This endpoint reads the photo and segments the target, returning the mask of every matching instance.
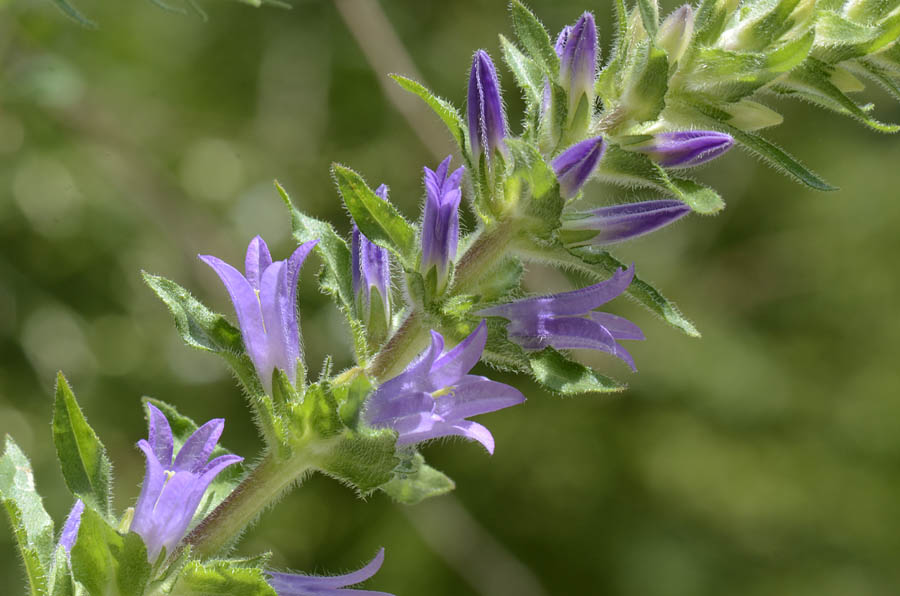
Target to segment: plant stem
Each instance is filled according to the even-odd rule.
[[[409,313],[404,321],[374,358],[368,370],[369,374],[380,382],[384,381],[395,376],[406,366],[425,345],[427,338],[427,329],[424,323],[423,313],[419,309],[414,309]]]
[[[192,553],[202,558],[207,558],[219,553],[233,542],[258,516],[264,509],[276,502],[291,485],[299,479],[310,469],[312,461],[305,451],[299,448],[289,459],[280,459],[269,452],[232,492],[189,534],[185,541],[192,546]]]

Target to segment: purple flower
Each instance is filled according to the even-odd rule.
[[[296,382],[298,360],[302,357],[299,333],[296,300],[299,271],[307,256],[318,240],[307,242],[296,249],[288,260],[273,262],[267,246],[261,237],[257,235],[250,243],[247,250],[245,264],[246,277],[235,268],[214,256],[200,255],[200,259],[213,268],[224,284],[232,300],[237,316],[244,344],[266,391],[271,393],[272,375],[276,367],[282,369],[292,383]]]
[[[597,67],[597,32],[593,15],[586,11],[573,26],[564,28],[559,37],[556,44],[556,51],[560,58],[560,84],[568,91],[570,115],[573,114],[583,96],[587,98],[588,102],[592,102],[594,95],[594,85]]]
[[[733,139],[730,135],[715,131],[692,130],[688,131],[667,132],[658,134],[644,144],[630,149],[646,153],[661,165],[665,167],[676,168],[686,168],[696,166],[720,156],[731,148],[733,144]]]
[[[59,540],[58,546],[62,546],[65,550],[68,556],[76,541],[80,525],[81,519],[85,505],[79,498],[70,511],[64,523]]]
[[[474,55],[468,88],[467,107],[468,123],[471,149],[476,163],[482,151],[486,150],[488,161],[495,150],[505,154],[507,150],[503,141],[507,133],[505,116],[503,108],[498,79],[494,65],[489,55],[483,50],[478,50]]]
[[[692,210],[689,206],[679,200],[654,200],[648,201],[616,205],[592,210],[585,213],[576,214],[570,219],[565,220],[562,227],[565,231],[585,232],[584,236],[577,241],[569,242],[569,246],[592,245],[607,245],[643,235],[663,227],[681,218]]]
[[[621,294],[630,284],[634,274],[633,265],[627,269],[617,271],[609,280],[578,290],[542,297],[528,298],[482,310],[475,314],[483,316],[498,316],[509,320],[507,331],[509,339],[529,350],[539,350],[551,346],[558,349],[595,349],[613,354],[624,361],[635,371],[633,358],[616,340],[644,340],[644,335],[635,324],[623,318],[607,313],[591,311]]]
[[[426,193],[422,231],[422,248],[421,271],[426,277],[430,269],[435,268],[437,273],[437,291],[442,290],[448,277],[450,265],[456,257],[459,234],[459,206],[461,199],[460,183],[465,169],[461,167],[448,175],[451,156],[447,156],[434,171],[424,167],[424,181]]]
[[[142,537],[147,548],[149,561],[155,561],[163,548],[169,555],[184,536],[205,492],[216,476],[228,466],[240,462],[244,458],[234,455],[223,455],[207,462],[224,428],[224,419],[214,419],[201,426],[186,440],[173,461],[174,443],[171,427],[162,412],[149,403],[149,440],[140,440],[137,444],[146,457],[146,471],[140,495],[136,504],[131,529]]]
[[[298,574],[267,572],[268,582],[279,596],[373,596],[393,596],[387,593],[376,591],[348,589],[345,587],[360,583],[372,577],[382,566],[384,558],[384,549],[382,548],[371,562],[354,572],[338,576],[313,576]]]
[[[385,382],[369,397],[365,413],[366,422],[376,428],[392,428],[399,433],[397,445],[406,445],[444,436],[457,435],[480,442],[492,454],[494,449],[494,440],[487,428],[466,418],[522,403],[526,399],[519,391],[507,385],[479,376],[467,374],[479,361],[487,340],[487,326],[483,320],[472,333],[453,349],[444,352],[444,338],[433,330],[431,345],[401,374]]]
[[[605,150],[605,143],[602,137],[598,136],[575,144],[564,151],[551,162],[559,182],[561,195],[565,200],[576,196],[595,169]]]
[[[378,292],[379,304],[383,310],[386,324],[390,323],[391,318],[390,293],[391,283],[389,254],[387,250],[373,243],[361,233],[354,222],[352,229],[351,245],[352,253],[352,280],[354,292],[360,305],[361,319],[369,322],[372,312],[372,289]],[[380,198],[387,201],[389,188],[382,183],[374,193]]]

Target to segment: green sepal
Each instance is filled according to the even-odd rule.
[[[52,427],[54,443],[65,482],[72,493],[108,519],[112,519],[111,492],[111,464],[104,446],[85,418],[64,375],[60,372],[57,377],[55,393]]]
[[[779,147],[760,136],[750,132],[743,131],[729,124],[725,120],[731,116],[726,113],[723,118],[721,110],[697,104],[693,104],[685,107],[695,120],[698,125],[705,126],[730,134],[739,144],[760,157],[767,163],[777,170],[814,189],[822,191],[833,191],[837,189]]]
[[[417,452],[413,452],[411,457],[401,458],[400,463],[394,471],[394,475],[392,479],[379,488],[397,502],[406,505],[415,505],[426,499],[442,495],[454,490],[455,484],[449,477],[425,463],[424,457]]]
[[[550,237],[559,226],[559,220],[564,202],[560,196],[559,189],[555,174],[550,166],[532,144],[516,139],[509,139],[507,143],[513,164],[513,171],[506,181],[506,195],[517,197],[520,202],[519,209],[525,228],[543,237]]]
[[[895,42],[900,34],[900,11],[876,25],[859,24],[849,20],[837,12],[829,10],[824,10],[819,13],[816,25],[816,39],[814,55],[822,61],[832,64],[873,54]]]
[[[893,124],[885,124],[869,116],[866,110],[858,105],[832,82],[831,77],[834,70],[832,66],[813,58],[809,58],[799,67],[795,69],[785,78],[779,81],[774,89],[784,95],[800,97],[834,112],[852,117],[878,132],[891,133],[900,131],[900,126]]]
[[[361,368],[357,368],[342,374],[339,378],[347,376],[347,380],[334,385],[332,390],[338,409],[338,413],[342,422],[346,427],[354,430],[359,428],[360,415],[366,399],[373,389],[373,385],[371,381]]]
[[[231,557],[222,561],[235,567],[248,568],[259,568],[263,569],[267,568],[273,556],[273,552],[264,552],[256,555],[241,557]]]
[[[529,355],[529,363],[533,377],[543,388],[555,394],[568,395],[574,395],[588,393],[606,393],[622,391],[627,386],[615,380],[600,374],[588,367],[572,360],[552,348],[549,347]]]
[[[330,476],[353,487],[361,496],[365,496],[389,481],[398,461],[395,454],[397,433],[389,429],[356,431],[348,429],[344,431],[337,441],[325,455],[317,460],[316,468]]]
[[[513,0],[510,5],[513,27],[520,42],[528,54],[542,69],[552,81],[556,81],[559,70],[559,60],[547,31],[534,14],[518,0]]]
[[[332,164],[332,172],[343,200],[361,233],[374,243],[389,250],[399,258],[401,263],[411,269],[414,267],[416,250],[416,230],[388,201],[380,199],[357,172],[338,164]]]
[[[530,109],[541,104],[543,96],[544,80],[544,74],[540,66],[533,60],[522,53],[514,44],[501,34],[499,37],[504,60],[512,73],[517,84],[524,94],[526,102]]]
[[[60,545],[56,549],[53,556],[53,560],[49,577],[49,584],[47,593],[50,596],[75,596],[76,588],[69,564],[69,557],[67,552],[64,547]]]
[[[750,16],[739,27],[737,42],[741,47],[750,51],[760,51],[778,40],[793,27],[798,23],[791,16],[802,0],[777,0],[773,2],[758,2],[748,5],[749,10],[741,10]],[[761,6],[764,10],[753,10]]]
[[[192,547],[188,544],[184,544],[175,551],[177,555],[174,560],[166,562],[166,568],[160,573],[155,573],[153,581],[148,585],[146,593],[151,595],[162,594],[172,594],[174,585],[178,581],[180,574],[191,559]]]
[[[657,0],[637,0],[637,5],[640,12],[642,24],[647,32],[651,37],[655,37],[659,26],[659,8]]]
[[[720,194],[713,189],[692,180],[669,177],[670,188],[674,190],[677,197],[691,207],[694,212],[707,215],[718,213],[726,206]]]
[[[320,277],[320,286],[339,301],[342,308],[349,317],[353,310],[354,300],[352,286],[352,262],[351,253],[346,242],[329,223],[307,216],[295,208],[288,194],[282,186],[276,182],[275,186],[291,214],[293,238],[300,244],[313,240],[319,240],[314,250],[324,262],[324,269]]]
[[[193,521],[197,522],[204,517],[224,500],[238,484],[244,473],[243,467],[241,463],[229,466],[219,473],[211,483],[193,517]],[[167,419],[172,430],[176,455],[184,443],[199,427],[192,419],[179,413],[174,406],[160,400],[144,396],[141,402],[145,404],[151,404],[162,412]],[[217,445],[211,454],[210,459],[233,453],[221,445]]]
[[[626,111],[628,119],[638,122],[643,122],[656,119],[665,107],[665,97],[668,87],[668,76],[669,64],[666,52],[648,40],[637,45],[632,52],[630,61],[626,66],[625,91],[620,102],[620,108]]]
[[[737,5],[733,0],[701,0],[695,14],[694,34],[692,42],[692,46],[705,46],[712,45],[720,36],[728,19]]]
[[[172,592],[181,596],[277,596],[275,590],[267,583],[264,571],[260,568],[243,566],[230,561],[216,560],[207,562],[192,561],[184,567]]]
[[[893,75],[886,69],[879,64],[869,60],[858,60],[862,74],[879,84],[883,88],[897,101],[900,101],[900,82],[897,75]]]
[[[331,392],[330,384],[326,379],[309,385],[300,403],[291,404],[289,408],[291,429],[291,436],[294,441],[318,440],[327,439],[340,434],[344,427],[339,415],[337,402]]]
[[[141,537],[133,532],[123,535],[119,534],[102,516],[87,505],[83,511],[76,541],[71,551],[71,564],[75,580],[82,584],[90,595],[142,596],[150,579],[152,569],[148,559],[147,550]]]
[[[48,571],[52,555],[54,539],[54,523],[43,507],[42,499],[35,490],[33,470],[29,461],[11,437],[6,436],[4,453],[0,459],[0,499],[8,515],[22,560],[32,596],[42,596],[48,593]]]
[[[468,151],[466,129],[462,119],[454,106],[446,100],[437,96],[421,84],[413,80],[397,74],[390,74],[391,78],[404,89],[420,97],[436,114],[448,128],[466,160],[468,161]]]

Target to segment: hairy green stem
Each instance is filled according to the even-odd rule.
[[[257,518],[264,509],[273,504],[297,481],[311,468],[312,460],[308,451],[300,449],[289,458],[283,460],[270,453],[265,456],[243,480],[188,536],[184,542],[192,546],[192,554],[206,559],[223,551]]]

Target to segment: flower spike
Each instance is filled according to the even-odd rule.
[[[492,454],[494,450],[494,439],[487,428],[466,418],[519,404],[525,401],[524,396],[513,387],[468,373],[479,360],[487,342],[487,325],[483,320],[474,331],[453,349],[444,352],[444,337],[436,331],[431,331],[431,344],[404,372],[380,385],[368,399],[364,416],[367,423],[375,428],[392,428],[398,432],[397,445],[411,444],[439,437],[456,435],[480,442]]]
[[[447,282],[450,266],[456,257],[459,235],[459,206],[461,199],[460,183],[464,172],[464,167],[459,168],[448,175],[450,155],[434,171],[424,167],[424,181],[426,192],[421,242],[422,246],[421,273],[427,278],[428,273],[433,267],[436,271],[437,292],[441,291]]]
[[[141,439],[137,445],[146,457],[146,473],[135,509],[131,529],[142,537],[147,548],[148,557],[151,562],[155,561],[162,550],[171,553],[184,536],[205,492],[217,475],[227,467],[244,459],[235,455],[223,455],[208,461],[224,428],[224,419],[211,420],[196,430],[186,441],[174,458],[174,440],[170,425],[164,414],[151,404],[147,404],[149,411],[149,435],[147,440]]]
[[[350,589],[345,587],[363,582],[375,575],[382,565],[384,560],[384,550],[383,547],[369,563],[357,571],[338,576],[313,576],[301,574],[266,572],[268,576],[268,582],[279,596],[394,596],[385,592]]]
[[[609,353],[625,361],[635,371],[634,359],[617,340],[644,340],[644,335],[635,324],[621,317],[592,310],[623,293],[634,277],[634,265],[625,270],[619,270],[609,280],[578,290],[543,297],[529,298],[481,310],[477,315],[503,317],[510,321],[507,330],[508,338],[528,350],[540,350],[550,346],[559,349],[594,349]]]
[[[504,140],[507,134],[506,121],[501,97],[498,77],[493,62],[485,50],[478,50],[473,57],[468,90],[467,103],[468,126],[472,153],[477,163],[479,154],[486,150],[488,163],[494,151],[507,152]]]
[[[298,361],[302,358],[296,300],[299,272],[306,258],[319,240],[308,241],[296,249],[288,260],[273,262],[266,243],[257,235],[249,244],[245,260],[245,276],[232,266],[214,256],[200,255],[200,259],[212,268],[219,276],[229,293],[237,315],[243,341],[248,354],[266,391],[271,393],[272,375],[275,368],[283,369],[291,383],[296,383]]]
[[[655,135],[653,139],[640,146],[631,149],[645,153],[664,167],[675,168],[686,168],[696,166],[716,158],[728,151],[733,145],[734,141],[730,135],[715,131],[708,131],[697,130],[691,131],[666,132]]]
[[[578,194],[593,172],[600,160],[605,150],[605,143],[602,137],[598,136],[575,144],[564,151],[552,161],[552,165],[560,185],[560,194],[565,199],[570,199]]]
[[[615,243],[647,234],[672,223],[691,212],[691,208],[681,201],[668,199],[631,203],[599,208],[583,213],[574,214],[563,222],[562,229],[567,232],[573,232],[572,236],[578,239],[566,243],[569,246],[594,245],[601,246]]]

